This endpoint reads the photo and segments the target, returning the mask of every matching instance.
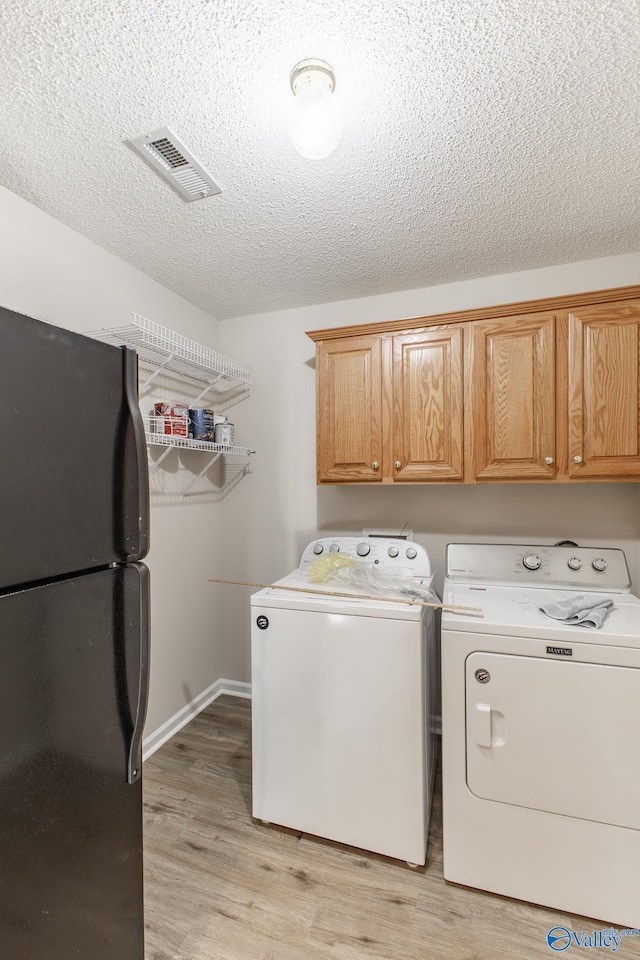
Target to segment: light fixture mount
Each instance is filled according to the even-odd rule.
[[[322,60],[313,58],[308,58],[301,61],[294,66],[290,76],[290,84],[294,95],[298,93],[304,84],[315,83],[319,83],[327,88],[330,92],[334,92],[336,81],[334,72],[329,64]]]

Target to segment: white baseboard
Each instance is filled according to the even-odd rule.
[[[251,683],[229,680],[221,678],[200,694],[151,734],[143,740],[143,761],[145,761],[190,721],[219,697],[225,694],[245,698],[251,698]]]

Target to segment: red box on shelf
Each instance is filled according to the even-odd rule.
[[[188,408],[186,404],[182,404],[163,402],[159,402],[154,405],[154,411],[156,432],[177,436],[187,437],[188,433],[187,426]]]

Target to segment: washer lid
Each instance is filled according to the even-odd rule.
[[[476,633],[564,641],[570,636],[572,642],[625,646],[640,648],[640,599],[630,594],[610,594],[614,606],[600,629],[582,627],[563,623],[549,617],[539,610],[540,606],[553,600],[568,599],[590,591],[577,591],[557,589],[522,588],[480,584],[456,583],[445,579],[443,599],[445,603],[483,608],[482,615],[443,610],[442,629],[453,632]],[[597,594],[604,599],[608,594]]]
[[[385,600],[368,600],[319,594],[278,590],[276,585],[281,584],[302,589],[313,589],[307,581],[293,573],[275,582],[273,587],[265,588],[251,596],[251,606],[287,609],[295,609],[316,612],[368,617],[374,617],[401,620],[420,620],[425,612],[429,612],[431,608],[419,605]],[[321,588],[326,591],[354,594],[359,592],[340,584],[324,584]],[[417,578],[415,583],[430,587],[430,581]]]

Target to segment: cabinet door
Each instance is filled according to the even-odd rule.
[[[317,452],[318,482],[381,481],[382,431],[381,369],[381,339],[376,337],[353,337],[343,340],[337,340],[318,343],[317,356]]]
[[[639,379],[640,344],[640,300],[582,308],[569,314],[569,475],[574,478],[640,477],[640,402]]]
[[[457,325],[393,337],[393,477],[395,481],[463,480],[463,327]]]
[[[473,327],[472,427],[476,480],[530,480],[553,479],[555,475],[555,316],[551,314],[536,314],[528,316],[474,322]]]

